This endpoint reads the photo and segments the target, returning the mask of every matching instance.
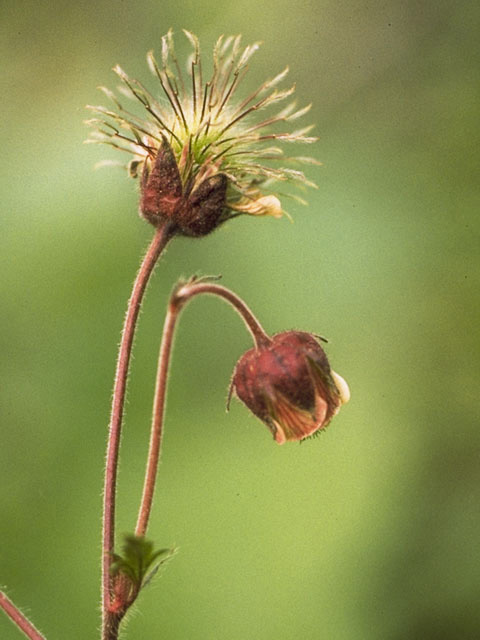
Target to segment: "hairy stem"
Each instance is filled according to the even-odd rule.
[[[106,640],[112,640],[116,635],[112,636],[109,629],[112,625],[109,621],[110,592],[111,588],[110,569],[114,547],[115,527],[115,503],[119,448],[128,372],[133,342],[138,316],[143,298],[149,279],[160,256],[173,234],[170,224],[165,224],[157,229],[141,265],[133,286],[126,313],[118,356],[113,395],[106,460],[103,511],[102,577],[102,637]]]
[[[45,640],[45,636],[42,635],[26,617],[14,604],[3,591],[0,591],[0,606],[16,625],[26,636],[32,640]]]
[[[119,636],[119,629],[121,621],[123,617],[117,614],[112,614],[110,613],[107,618],[106,623],[103,630],[103,640],[117,640]]]
[[[209,282],[202,281],[196,282],[194,281],[183,286],[174,293],[173,300],[176,304],[182,306],[195,296],[202,294],[207,294],[219,296],[230,304],[237,312],[240,315],[251,334],[257,347],[264,346],[270,344],[271,339],[264,330],[260,323],[246,304],[240,297],[230,290],[225,287]]]
[[[140,508],[135,532],[138,537],[146,534],[154,496],[158,464],[161,451],[166,393],[170,358],[176,324],[181,310],[188,301],[197,295],[204,294],[217,295],[230,303],[241,316],[252,335],[257,346],[268,344],[271,340],[246,304],[234,293],[222,286],[206,282],[197,282],[193,281],[176,290],[172,295],[164,325],[158,365],[150,442],[144,485]]]
[[[154,400],[152,424],[146,471],[142,498],[135,531],[136,536],[144,536],[146,533],[153,500],[158,463],[161,448],[163,428],[163,422],[169,363],[176,322],[178,317],[178,310],[170,304],[165,320],[160,351]]]

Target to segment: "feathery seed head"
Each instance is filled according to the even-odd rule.
[[[291,132],[278,127],[297,120],[309,111],[310,106],[297,109],[294,101],[274,112],[268,109],[286,100],[294,93],[294,86],[287,89],[278,89],[288,72],[288,68],[265,82],[253,92],[235,101],[237,90],[247,71],[250,58],[259,47],[258,42],[241,49],[240,36],[220,37],[214,46],[212,72],[205,81],[201,60],[199,41],[191,32],[183,31],[193,47],[185,75],[175,54],[172,30],[162,38],[161,62],[157,61],[152,51],[147,56],[149,68],[160,84],[159,95],[153,95],[140,82],[131,78],[118,66],[113,69],[122,82],[120,93],[140,103],[146,113],[140,117],[126,109],[114,93],[104,87],[100,88],[115,106],[114,110],[99,106],[88,106],[98,117],[86,122],[94,128],[88,142],[104,143],[131,154],[128,170],[131,177],[141,177],[141,214],[156,226],[166,217],[171,219],[181,234],[195,236],[204,235],[226,220],[241,214],[281,216],[283,212],[276,187],[280,183],[295,183],[301,186],[315,186],[302,172],[291,167],[303,163],[320,164],[311,158],[286,156],[283,149],[271,144],[286,142],[312,143],[317,139],[309,136],[310,126]],[[255,119],[256,112],[263,113]]]

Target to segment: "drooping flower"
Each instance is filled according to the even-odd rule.
[[[94,128],[88,141],[107,144],[132,155],[127,165],[130,175],[141,179],[140,213],[151,222],[156,225],[167,218],[171,219],[184,235],[204,235],[226,220],[241,214],[281,216],[284,212],[278,196],[278,183],[295,183],[301,186],[314,186],[296,166],[302,163],[318,164],[314,159],[300,156],[290,158],[276,143],[290,142],[311,143],[317,139],[308,135],[311,126],[292,131],[281,128],[300,118],[309,111],[311,105],[298,109],[294,100],[278,110],[271,109],[294,94],[294,86],[283,90],[277,87],[288,74],[288,68],[262,84],[254,91],[236,100],[238,89],[247,71],[250,58],[259,47],[258,42],[241,49],[239,37],[220,37],[214,46],[212,68],[208,79],[202,67],[198,38],[187,31],[183,31],[194,48],[184,74],[175,54],[173,36],[171,29],[162,39],[161,63],[157,62],[152,51],[147,54],[148,65],[159,83],[159,91],[151,93],[138,81],[130,77],[118,65],[113,69],[122,82],[119,92],[141,105],[143,112],[140,116],[126,108],[115,93],[104,87],[99,87],[115,106],[113,110],[100,106],[87,106],[98,116],[86,122]]]
[[[297,331],[289,331],[274,335],[269,343],[250,349],[238,361],[233,375],[231,389],[248,408],[270,428],[277,443],[302,440],[325,428],[344,403],[348,402],[350,395],[347,383],[343,378],[331,370],[326,354],[315,337],[311,334]]]

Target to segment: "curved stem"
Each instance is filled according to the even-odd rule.
[[[252,336],[257,347],[265,346],[271,343],[271,339],[265,331],[258,320],[243,300],[233,292],[225,287],[209,282],[196,282],[194,281],[183,286],[175,292],[172,298],[173,302],[182,306],[196,295],[205,294],[215,295],[220,297],[227,301],[237,312],[241,316]]]
[[[129,300],[121,338],[115,377],[106,461],[103,508],[102,580],[102,631],[104,640],[109,637],[108,626],[108,610],[110,603],[110,569],[114,545],[116,484],[118,464],[118,458],[127,379],[134,336],[141,304],[149,279],[162,252],[173,234],[171,226],[167,223],[157,229],[141,265],[133,286],[132,292]]]
[[[0,606],[22,632],[31,640],[45,640],[45,636],[40,633],[26,617],[14,604],[6,595],[3,591],[0,591]]]
[[[176,324],[181,310],[188,301],[197,295],[206,294],[217,295],[230,303],[241,316],[252,335],[257,347],[264,346],[270,343],[271,339],[245,303],[236,294],[222,286],[204,282],[193,282],[185,285],[175,291],[172,295],[164,325],[158,365],[149,450],[143,492],[135,532],[136,536],[145,536],[147,529],[153,501],[159,459],[161,451],[166,393],[170,358]]]

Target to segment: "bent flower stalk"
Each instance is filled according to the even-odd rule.
[[[115,93],[104,87],[99,87],[115,106],[115,110],[99,106],[87,106],[98,116],[86,122],[94,128],[87,142],[108,144],[132,155],[126,166],[131,176],[141,180],[140,214],[156,226],[167,218],[176,225],[177,233],[192,236],[206,235],[224,221],[241,214],[280,217],[284,212],[278,196],[285,195],[304,202],[299,196],[278,193],[278,183],[293,183],[301,187],[314,186],[296,166],[303,164],[319,164],[315,159],[301,156],[288,156],[276,143],[288,142],[312,143],[317,139],[308,135],[312,125],[291,131],[290,125],[309,111],[311,105],[298,109],[294,100],[288,101],[296,87],[278,89],[288,72],[288,68],[259,86],[255,91],[236,99],[240,84],[248,69],[249,60],[259,47],[258,42],[241,49],[240,36],[220,37],[214,46],[212,66],[208,81],[204,79],[198,38],[190,32],[184,31],[193,49],[183,73],[175,53],[173,35],[171,29],[162,39],[161,61],[157,62],[152,51],[147,54],[148,65],[160,86],[160,91],[152,93],[118,66],[113,69],[123,83],[117,92],[142,107],[142,114],[138,115],[124,107]],[[274,108],[287,100],[286,107]],[[255,119],[256,112],[266,113]]]

